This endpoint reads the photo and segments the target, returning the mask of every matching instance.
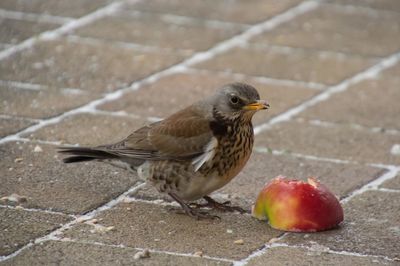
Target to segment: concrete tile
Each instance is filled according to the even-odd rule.
[[[385,78],[386,77],[391,79],[400,80],[400,63],[398,63],[393,66],[389,68],[388,68],[380,73],[379,77],[381,78]]]
[[[95,208],[111,200],[127,190],[136,183],[137,178],[126,171],[105,164],[97,163],[65,164],[61,163],[61,156],[57,155],[56,146],[40,144],[42,152],[35,152],[35,147],[39,144],[32,143],[21,143],[11,142],[0,146],[0,169],[2,169],[0,192],[0,197],[8,196],[13,193],[26,197],[28,201],[21,205],[28,207],[61,211],[67,213],[83,213]]]
[[[247,265],[252,266],[275,265],[297,266],[306,265],[311,266],[324,265],[328,266],[341,265],[352,265],[356,266],[377,265],[396,265],[396,262],[374,257],[365,257],[341,254],[330,253],[322,249],[322,250],[311,251],[304,248],[296,247],[297,248],[289,247],[272,247],[260,256],[255,257],[249,261]]]
[[[373,80],[369,79],[351,86],[348,90],[331,96],[329,99],[309,108],[300,114],[299,116],[306,119],[314,119],[345,124],[357,124],[368,127],[377,127],[385,129],[395,129],[400,130],[400,119],[398,119],[400,111],[400,107],[397,100],[400,99],[400,79],[388,77],[381,77]]]
[[[260,146],[268,147],[274,150],[283,150],[290,152],[316,156],[320,157],[331,158],[354,161],[364,163],[400,164],[400,157],[392,154],[391,151],[392,146],[398,143],[399,139],[398,135],[387,134],[382,132],[374,132],[357,129],[348,125],[324,126],[304,122],[298,121],[287,122],[276,124],[273,128],[258,135],[255,145]]]
[[[105,115],[98,115],[85,113],[67,117],[59,123],[53,124],[26,135],[26,137],[37,140],[58,141],[70,144],[76,144],[94,146],[115,143],[125,138],[135,130],[147,124],[146,120],[136,118],[120,117]]]
[[[397,175],[396,177],[389,180],[385,182],[380,186],[381,188],[394,189],[400,190],[400,175]]]
[[[134,203],[122,203],[111,209],[101,213],[97,218],[102,219],[100,223],[105,226],[115,226],[115,230],[102,234],[89,232],[93,226],[85,224],[80,224],[65,232],[65,237],[86,241],[96,241],[108,244],[124,245],[130,247],[145,248],[184,253],[193,253],[197,251],[202,251],[204,255],[221,258],[238,259],[244,258],[260,247],[270,239],[277,236],[281,233],[269,227],[267,223],[258,221],[248,215],[218,213],[222,219],[206,220],[196,220],[186,215],[178,214],[173,210],[168,210],[169,207],[145,203],[136,202]],[[240,238],[245,242],[241,245],[233,243]],[[231,229],[233,233],[227,233],[227,229]]]
[[[0,207],[0,217],[2,217],[0,221],[0,256],[8,255],[14,252],[31,241],[52,231],[61,226],[61,224],[68,222],[71,218],[65,215],[52,214],[41,212],[27,211],[20,209],[13,209],[5,207]]]
[[[295,80],[328,84],[336,84],[345,79],[350,77],[376,63],[376,60],[358,57],[345,57],[347,58],[326,56],[314,51],[299,51],[293,52],[279,51],[272,49],[257,48],[251,45],[246,48],[235,48],[217,56],[212,59],[196,65],[196,67],[214,70],[220,70],[231,71],[245,74],[283,79]]]
[[[4,137],[18,132],[36,123],[33,122],[33,121],[21,118],[4,117],[0,117],[0,137]]]
[[[17,0],[19,1],[11,0],[2,0],[0,4],[0,8],[9,10],[32,13],[47,14],[69,17],[79,17],[84,15],[104,6],[108,3],[112,3],[112,0],[69,0],[68,2],[60,0]]]
[[[86,36],[116,41],[120,41],[129,42],[158,47],[163,48],[182,49],[186,49],[192,52],[199,50],[204,50],[223,40],[227,39],[240,32],[243,28],[237,27],[223,28],[207,27],[203,21],[190,25],[187,23],[176,23],[163,19],[162,16],[151,14],[140,14],[132,15],[127,12],[117,14],[99,20],[84,27],[79,28],[76,32],[77,35],[88,37]],[[134,30],[132,29],[132,25],[135,25]]]
[[[2,18],[0,16],[0,42],[12,44],[18,43],[24,40],[39,34],[42,32],[56,28],[61,25],[56,24],[40,22],[35,22],[19,20],[14,19]]]
[[[393,13],[372,13],[368,11],[355,8],[347,9],[322,4],[319,8],[310,12],[304,14],[288,22],[283,24],[275,29],[255,37],[252,41],[266,44],[279,45],[302,48],[327,50],[371,56],[386,56],[400,50],[400,15]]]
[[[268,182],[278,175],[283,175],[294,179],[298,179],[306,181],[308,177],[315,176],[336,195],[341,198],[345,197],[353,191],[383,174],[384,170],[376,168],[365,166],[349,164],[342,164],[303,159],[294,157],[289,155],[273,155],[269,153],[263,153],[253,152],[252,156],[242,172],[227,185],[211,195],[216,199],[222,202],[226,200],[232,201],[233,205],[238,205],[249,211],[254,203],[260,191],[264,186]],[[170,197],[159,193],[151,185],[147,185],[130,196],[138,199],[151,200],[162,199],[166,201],[171,201]]]
[[[177,55],[142,52],[128,48],[119,47],[108,44],[89,44],[77,43],[61,39],[62,40],[41,42],[32,47],[1,61],[0,66],[0,79],[6,80],[17,81],[47,85],[52,87],[73,88],[78,88],[92,92],[99,93],[112,91],[129,84],[134,81],[145,77],[155,72],[171,65],[181,60],[183,58]]]
[[[106,246],[99,244],[87,244],[71,242],[47,241],[47,242],[35,245],[23,251],[17,256],[4,262],[0,265],[51,265],[55,264],[60,265],[85,265],[89,266],[102,265],[150,265],[154,266],[159,265],[229,265],[231,263],[202,258],[179,256],[150,252],[150,258],[138,259],[134,259],[134,255],[139,251],[137,249],[126,247],[118,247]]]
[[[393,11],[400,12],[400,2],[396,0],[381,0],[377,1],[371,0],[329,0],[325,2],[331,3],[349,5],[364,7],[368,7],[373,8],[379,10]]]
[[[400,215],[398,203],[400,200],[400,194],[376,191],[368,191],[357,196],[344,205],[344,210],[345,218],[344,223],[339,229],[313,234],[290,234],[286,237],[282,239],[283,242],[291,244],[300,244],[305,246],[318,245],[322,245],[336,251],[346,251],[364,254],[385,256],[389,258],[399,260],[400,258],[399,225]]]
[[[173,14],[183,16],[187,16],[206,19],[218,20],[241,23],[255,23],[263,21],[286,10],[302,1],[295,0],[287,0],[274,2],[258,0],[244,1],[219,1],[207,0],[190,2],[182,0],[166,0],[168,1],[159,0],[155,1],[141,1],[135,2],[129,7],[135,10],[148,11],[148,12],[165,13]]]
[[[40,119],[41,118],[47,118],[58,115],[71,109],[76,108],[100,96],[93,93],[89,93],[86,91],[80,91],[64,89],[50,88],[42,90],[27,90],[15,88],[11,85],[0,85],[0,98],[2,99],[0,103],[0,114],[27,117]]]
[[[253,118],[254,124],[259,124],[284,111],[293,106],[294,106],[318,93],[319,91],[298,86],[299,87],[280,85],[269,85],[258,82],[254,79],[250,78],[240,79],[229,77],[231,78],[211,73],[197,73],[195,74],[178,74],[167,76],[152,84],[143,87],[136,91],[128,93],[121,98],[104,104],[98,107],[103,110],[114,111],[123,111],[145,117],[165,117],[197,101],[214,93],[219,88],[226,84],[239,81],[248,83],[256,87],[259,92],[262,99],[266,99],[270,103],[271,107],[268,111],[260,112]]]

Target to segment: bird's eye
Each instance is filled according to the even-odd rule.
[[[230,99],[231,103],[234,104],[238,104],[239,102],[239,98],[236,96],[232,96]]]

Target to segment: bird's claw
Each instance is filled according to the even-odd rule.
[[[210,197],[207,196],[203,198],[208,202],[203,204],[195,203],[190,203],[190,207],[198,209],[201,208],[210,208],[219,210],[225,212],[233,212],[246,213],[246,210],[238,206],[233,206],[229,205],[232,203],[230,201],[226,201],[222,203],[220,203],[216,201]]]

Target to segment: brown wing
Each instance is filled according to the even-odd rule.
[[[202,154],[206,146],[211,140],[213,136],[209,126],[209,121],[200,114],[191,108],[187,108],[179,112],[162,121],[145,126],[139,129],[133,133],[124,140],[114,145],[106,147],[108,151],[121,156],[125,156],[135,158],[154,160],[170,159],[181,160],[190,159]]]

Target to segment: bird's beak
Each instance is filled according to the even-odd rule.
[[[251,110],[256,111],[266,109],[267,109],[271,106],[264,100],[259,100],[253,103],[248,104],[243,107],[244,110]]]

